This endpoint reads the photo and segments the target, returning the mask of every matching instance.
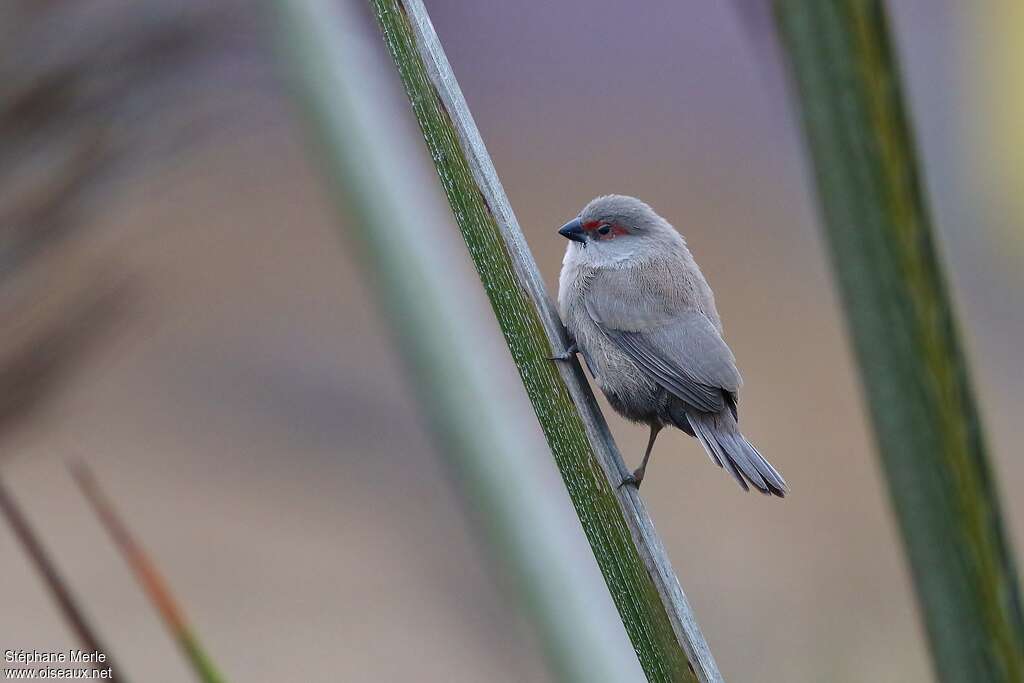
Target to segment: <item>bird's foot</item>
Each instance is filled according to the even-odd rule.
[[[574,356],[579,352],[576,343],[573,343],[562,353],[549,357],[549,360],[556,361],[563,361],[563,362],[572,360]]]
[[[619,490],[624,486],[630,485],[634,487],[638,490],[643,480],[644,473],[641,469],[637,469],[634,473],[625,475],[617,487]]]

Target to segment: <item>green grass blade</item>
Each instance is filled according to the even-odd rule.
[[[588,539],[644,673],[653,681],[721,681],[721,677],[641,500],[631,487],[615,490],[625,469],[579,365],[554,363],[548,357],[566,347],[564,331],[421,3],[372,2],[450,205]],[[333,195],[343,198],[363,229],[348,231],[375,283],[375,292],[384,301],[427,413],[450,448],[444,455],[467,477],[466,493],[482,517],[503,531],[508,564],[530,580],[528,603],[556,669],[565,680],[623,680],[614,674],[620,654],[608,659],[608,648],[590,647],[590,658],[576,656],[581,622],[550,608],[578,593],[577,587],[560,583],[565,570],[556,563],[557,548],[542,549],[531,538],[559,520],[538,516],[536,495],[526,501],[510,482],[490,482],[488,470],[501,469],[521,480],[502,460],[516,457],[501,440],[475,434],[481,427],[461,423],[467,415],[493,416],[494,390],[473,384],[473,350],[462,343],[457,327],[465,317],[443,293],[444,274],[415,245],[449,241],[450,235],[416,224],[416,192],[389,175],[398,133],[376,123],[385,116],[368,103],[383,86],[367,82],[359,68],[365,62],[349,48],[358,37],[358,24],[349,18],[341,31],[338,18],[347,4],[310,0],[277,1],[284,45]],[[463,395],[473,397],[478,409],[466,407]],[[591,676],[599,657],[609,664]],[[400,144],[405,160],[416,157]],[[440,319],[450,328],[436,331]]]
[[[617,491],[607,480],[621,481],[622,461],[580,372],[553,367],[547,356],[566,347],[563,332],[511,208],[421,0],[371,0],[372,5],[455,216],[573,502],[645,672],[650,680],[720,680],[718,669],[641,502],[629,486]]]
[[[88,467],[82,461],[69,466],[77,485],[128,564],[192,667],[198,679],[204,683],[226,683],[224,679],[214,665],[193,631],[173,596],[167,583],[157,569],[156,565],[132,535]]]
[[[938,257],[884,6],[880,0],[777,0],[777,23],[795,81],[808,149],[813,162],[823,222],[889,490],[907,552],[938,676],[948,682],[1024,681],[1024,631],[1017,575],[1001,515],[998,496],[941,263]]]

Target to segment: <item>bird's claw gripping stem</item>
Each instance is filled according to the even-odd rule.
[[[639,490],[642,481],[644,476],[644,472],[643,469],[638,469],[633,473],[624,475],[622,480],[616,488],[620,489],[625,486],[630,485]]]
[[[578,352],[577,344],[574,342],[562,353],[549,357],[550,360],[555,361],[570,361]]]

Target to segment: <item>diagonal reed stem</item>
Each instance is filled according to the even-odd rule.
[[[944,274],[937,252],[884,6],[881,0],[778,0],[775,4],[779,35],[788,56],[818,190],[823,224],[893,505],[899,522],[939,677],[947,682],[1024,681],[1024,629],[1017,575],[1000,512],[999,501]]]
[[[224,683],[224,679],[214,665],[185,618],[166,582],[148,555],[135,539],[101,488],[95,477],[84,462],[69,464],[70,472],[82,493],[126,560],[192,667],[199,681],[203,683]]]
[[[124,681],[124,677],[118,673],[122,670],[113,660],[109,650],[101,642],[73,596],[67,583],[60,574],[55,564],[4,483],[0,479],[0,510],[46,585],[65,620],[84,648],[88,651],[106,654],[106,661],[102,663],[89,663],[93,668],[102,669],[111,668],[111,675],[105,680]]]
[[[352,231],[398,332],[397,339],[415,378],[415,387],[451,462],[464,474],[466,495],[487,523],[500,532],[506,565],[528,585],[523,589],[555,668],[564,680],[628,680],[620,671],[623,655],[593,643],[594,635],[582,631],[594,625],[571,615],[595,599],[581,594],[558,557],[564,555],[549,533],[560,521],[540,509],[548,503],[517,489],[524,476],[505,461],[522,459],[501,440],[509,426],[499,410],[493,423],[495,389],[476,384],[474,353],[462,340],[466,314],[452,298],[440,263],[420,251],[451,238],[417,222],[416,188],[399,182],[393,160],[400,167],[410,156],[398,131],[381,123],[384,113],[373,108],[380,85],[369,82],[353,49],[359,31],[345,3],[330,4],[315,0],[279,1],[283,41],[332,186],[355,213],[363,229]],[[650,681],[721,681],[719,673],[642,502],[631,488],[615,489],[626,469],[578,364],[554,364],[548,357],[566,347],[564,331],[421,2],[371,2],[454,214],[605,581],[644,672]],[[496,432],[481,444],[480,428]],[[491,480],[498,470],[509,479]],[[474,413],[479,424],[465,424]],[[450,329],[438,331],[438,319]]]
[[[716,681],[721,676],[641,499],[631,487],[616,488],[624,473],[622,460],[578,364],[555,367],[547,357],[566,348],[565,332],[548,296],[534,260],[424,6],[420,0],[371,0],[386,42],[397,67],[453,211],[555,459],[642,666],[651,680],[687,680]]]

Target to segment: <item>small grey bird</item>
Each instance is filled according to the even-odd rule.
[[[567,360],[578,351],[613,408],[627,419],[650,426],[649,441],[640,467],[622,483],[641,485],[656,437],[662,428],[670,424],[697,438],[714,463],[728,470],[746,491],[752,485],[763,493],[783,497],[788,487],[780,474],[739,431],[737,401],[742,381],[732,353],[722,337],[722,327],[711,290],[680,233],[642,201],[621,194],[596,197],[558,231],[569,241],[560,274],[558,304],[573,344],[556,360]]]

